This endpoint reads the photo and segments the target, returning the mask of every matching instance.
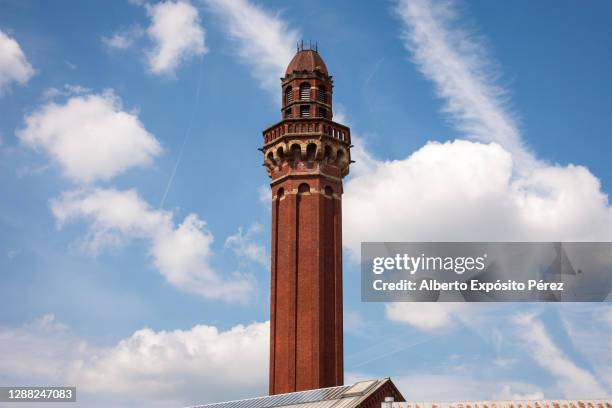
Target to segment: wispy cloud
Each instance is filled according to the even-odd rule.
[[[263,234],[263,227],[260,223],[255,223],[248,228],[246,232],[244,232],[242,227],[240,227],[237,233],[228,237],[225,242],[224,247],[231,249],[238,258],[244,263],[248,263],[255,262],[268,269],[270,265],[270,257],[266,250],[266,247],[257,240]]]
[[[515,319],[518,328],[517,332],[526,350],[538,364],[556,378],[558,382],[557,386],[559,391],[567,398],[604,398],[609,395],[605,389],[589,370],[578,366],[565,354],[553,340],[543,324],[535,314],[524,314]]]
[[[223,23],[222,27],[226,30],[228,35],[236,42],[237,46],[236,52],[242,62],[250,66],[253,70],[253,75],[259,82],[262,87],[276,95],[279,88],[279,83],[278,79],[284,75],[284,70],[293,56],[295,45],[299,37],[298,31],[290,28],[286,21],[280,18],[278,14],[267,10],[246,0],[202,0],[213,13],[220,17]]]
[[[402,22],[402,36],[405,46],[411,53],[413,60],[422,73],[435,84],[437,93],[445,102],[444,109],[453,125],[469,137],[484,142],[497,142],[510,151],[521,166],[530,166],[534,159],[522,141],[516,118],[508,106],[508,92],[499,82],[500,73],[486,52],[486,45],[475,32],[464,27],[458,22],[455,4],[451,1],[436,2],[429,0],[399,0],[395,9]]]
[[[195,56],[200,56],[205,54],[209,51],[205,45],[205,32],[200,23],[199,11],[187,1],[167,1],[145,6],[150,19],[151,23],[147,29],[147,34],[155,44],[153,49],[148,54],[149,69],[155,74],[173,74],[181,63]]]
[[[139,25],[135,25],[127,29],[118,31],[109,36],[102,36],[102,41],[108,48],[113,49],[118,49],[123,50],[129,48],[133,46],[135,41],[144,35],[145,32]]]

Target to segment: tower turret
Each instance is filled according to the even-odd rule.
[[[316,49],[306,49],[302,46],[289,64],[282,82],[282,120],[263,132],[264,144],[262,148],[265,166],[271,179],[272,203],[270,383],[270,394],[275,394],[334,386],[343,384],[342,249],[341,213],[342,179],[348,174],[350,159],[350,129],[332,120],[333,81],[323,60]]]

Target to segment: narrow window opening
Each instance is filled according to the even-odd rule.
[[[317,149],[316,145],[311,143],[307,147],[307,160],[309,161],[313,161],[315,160],[316,150]]]
[[[310,84],[306,83],[305,83],[300,86],[300,99],[305,101],[310,100]]]
[[[323,86],[319,86],[318,93],[318,99],[320,102],[327,103],[327,92],[325,87]]]
[[[300,108],[300,117],[305,118],[310,117],[310,110],[308,105],[301,105]]]

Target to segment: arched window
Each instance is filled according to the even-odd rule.
[[[345,154],[344,150],[340,149],[337,152],[336,160],[338,164],[343,164],[344,159],[345,155]]]
[[[325,118],[327,117],[327,109],[320,106],[318,108],[318,117]]]
[[[273,152],[269,152],[267,156],[268,159],[271,164],[276,165],[276,162],[273,155]]]
[[[283,197],[284,195],[284,188],[282,187],[277,190],[277,196],[279,199]]]
[[[325,195],[331,197],[333,194],[333,190],[330,186],[326,186],[324,189]]]
[[[310,84],[308,83],[304,83],[300,85],[300,100],[301,100],[305,101],[310,100]]]
[[[292,160],[297,161],[299,161],[300,160],[301,148],[298,144],[295,144],[291,146],[291,152]]]
[[[331,158],[332,154],[332,148],[328,145],[326,145],[324,149],[324,157],[328,162]]]
[[[298,193],[301,194],[308,193],[310,192],[310,188],[308,184],[307,183],[303,183],[299,185],[298,189]]]
[[[285,90],[285,105],[289,104],[289,103],[293,102],[293,91],[291,86],[288,86]]]
[[[315,160],[316,150],[317,149],[316,144],[312,143],[309,143],[307,147],[307,160],[309,161],[313,161]]]
[[[321,85],[318,89],[318,101],[325,103],[327,103],[327,91],[325,86]]]

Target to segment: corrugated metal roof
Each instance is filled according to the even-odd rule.
[[[361,400],[363,396],[376,388],[387,379],[381,380],[372,380],[359,382],[352,385],[348,385],[290,393],[239,400],[201,405],[195,406],[191,408],[274,408],[278,407],[293,408],[350,408],[354,406]]]
[[[602,399],[600,400],[509,400],[497,401],[493,400],[489,401],[419,401],[397,402],[392,402],[392,408],[612,408],[612,399]]]

